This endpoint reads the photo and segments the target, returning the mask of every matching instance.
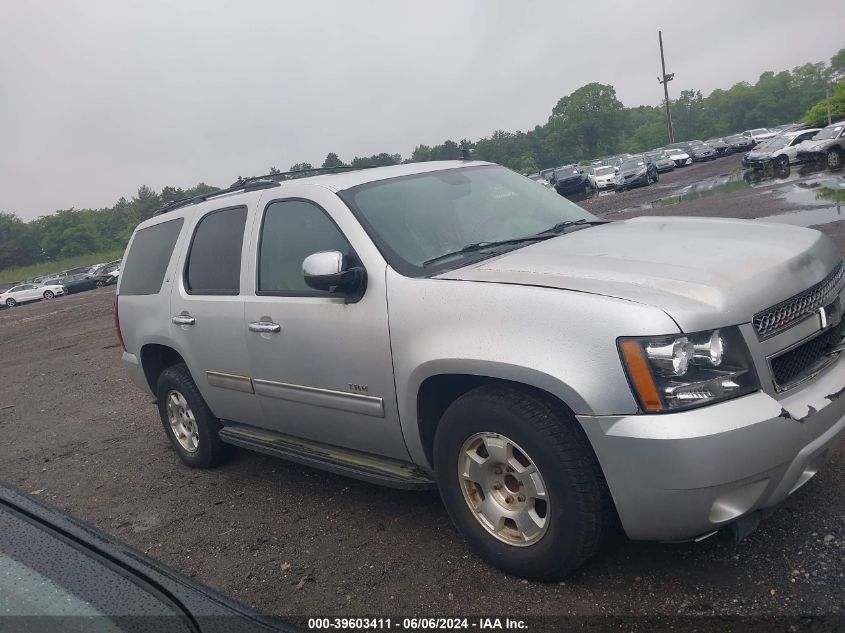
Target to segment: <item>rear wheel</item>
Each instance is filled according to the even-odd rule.
[[[174,448],[184,463],[195,468],[209,468],[225,462],[231,455],[234,449],[219,438],[221,424],[208,407],[195,384],[186,365],[181,363],[168,368],[160,375],[157,386],[158,409],[163,426]]]
[[[6,303],[7,307],[11,308],[16,306],[17,303],[15,299],[11,298],[7,298]]]
[[[587,440],[574,417],[553,399],[517,388],[490,385],[478,388],[458,398],[445,413],[435,433],[434,452],[435,472],[443,501],[451,518],[464,537],[491,564],[509,573],[528,578],[554,580],[571,573],[597,550],[604,534],[609,514],[609,498],[601,471]]]
[[[53,299],[55,295],[52,291],[48,290],[43,293],[43,298],[47,300]]]

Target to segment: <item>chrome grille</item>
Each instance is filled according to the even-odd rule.
[[[766,310],[756,314],[752,320],[753,326],[758,336],[762,340],[770,337],[796,324],[828,303],[840,290],[845,279],[845,264],[841,263],[823,280],[814,286]]]

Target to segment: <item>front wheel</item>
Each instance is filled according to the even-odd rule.
[[[95,285],[96,288],[102,288],[104,285],[103,281],[99,280],[97,280],[94,285]]]
[[[842,164],[842,157],[840,153],[836,148],[831,148],[827,153],[827,163],[830,168],[839,168]]]
[[[157,385],[157,400],[160,417],[166,433],[177,453],[184,463],[195,468],[209,468],[225,462],[233,452],[233,447],[224,443],[219,437],[221,425],[203,399],[185,363],[168,367],[160,376]]]
[[[592,449],[574,417],[557,402],[543,395],[510,387],[490,385],[481,387],[459,397],[446,411],[436,431],[434,445],[435,473],[443,501],[451,518],[463,536],[491,564],[509,573],[528,578],[547,580],[559,579],[577,568],[598,549],[608,523],[609,493]]]
[[[776,167],[780,169],[786,169],[789,165],[789,158],[785,155],[780,155],[776,160]]]
[[[55,295],[52,291],[48,290],[43,293],[43,297],[45,300],[49,300],[53,299]]]

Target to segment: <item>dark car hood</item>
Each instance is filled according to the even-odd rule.
[[[610,296],[658,307],[673,317],[685,332],[749,322],[753,314],[800,292],[823,279],[841,259],[831,238],[815,230],[766,222],[730,219],[644,216],[581,230],[522,248],[482,262],[442,274],[441,278],[550,287]]]

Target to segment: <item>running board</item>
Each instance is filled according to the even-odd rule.
[[[323,470],[384,486],[401,489],[431,489],[436,487],[435,482],[425,473],[412,464],[395,460],[370,455],[289,436],[247,425],[226,422],[219,433],[220,439],[227,443]]]

